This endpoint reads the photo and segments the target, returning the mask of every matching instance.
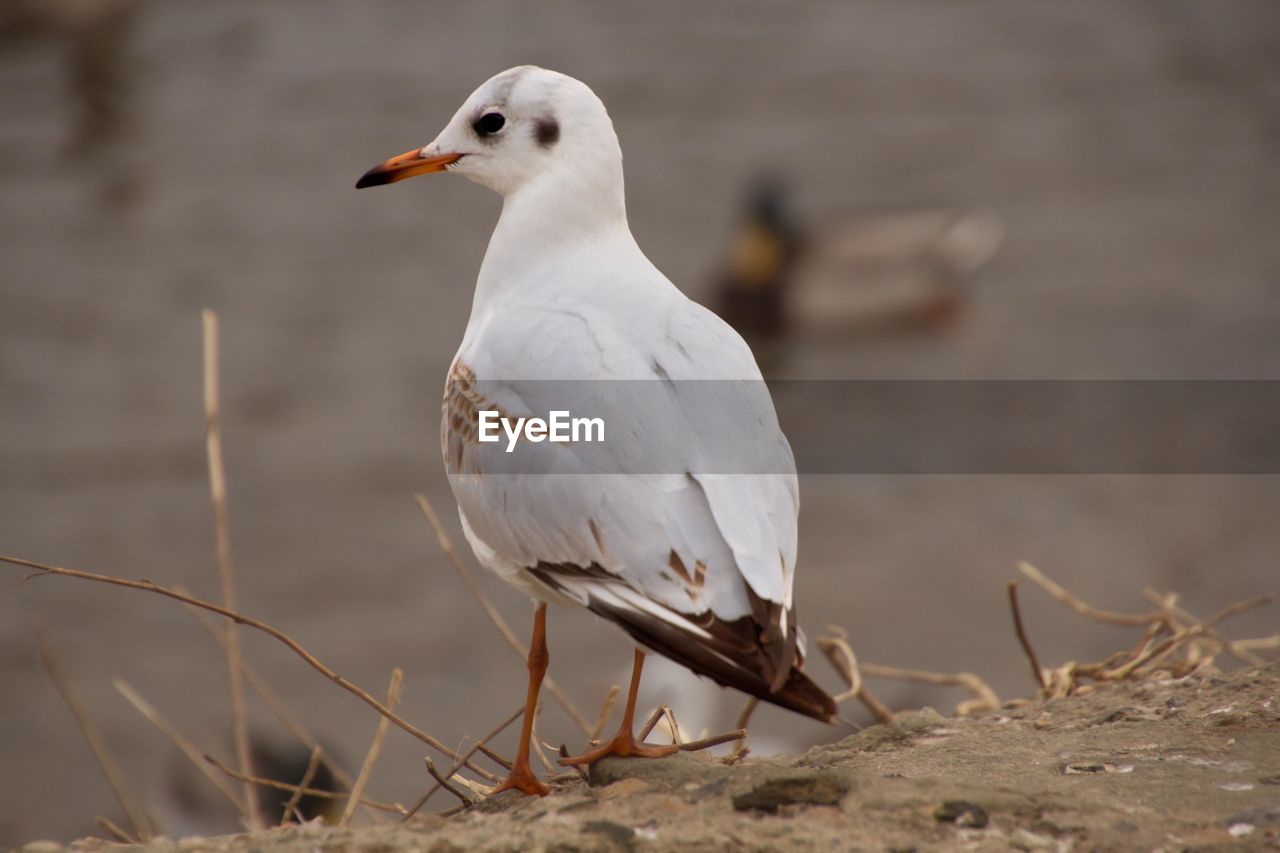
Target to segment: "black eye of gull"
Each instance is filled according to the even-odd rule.
[[[490,112],[483,115],[473,123],[473,128],[480,137],[483,138],[498,132],[502,129],[505,123],[505,119],[502,114],[495,112]]]

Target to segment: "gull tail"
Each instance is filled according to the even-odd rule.
[[[625,586],[616,584],[596,584],[588,591],[585,604],[590,610],[620,626],[640,645],[719,683],[783,708],[826,723],[833,723],[837,710],[835,701],[802,671],[803,655],[793,610],[783,612],[780,605],[761,600],[754,602],[756,613],[734,620],[722,620],[710,611],[695,615],[681,614],[651,600]],[[782,632],[777,619],[787,619],[788,630]]]
[[[637,642],[698,674],[762,700],[823,722],[831,723],[837,711],[835,701],[799,668],[803,661],[796,647],[797,631],[790,631],[783,642],[789,645],[791,659],[785,669],[779,669],[769,656],[769,649],[762,641],[761,626],[750,616],[731,621],[722,620],[708,612],[692,618],[669,610],[670,617],[659,616],[648,609],[635,609],[592,594],[587,606],[594,612],[619,625]]]

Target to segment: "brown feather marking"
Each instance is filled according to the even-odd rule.
[[[693,581],[682,560],[676,551],[673,548],[669,553],[668,566],[675,571],[686,584],[692,585]]]
[[[695,570],[693,584],[696,588],[700,589],[704,586],[705,582],[707,567],[703,561],[699,560],[695,562]]]
[[[597,548],[602,555],[606,554],[607,550],[600,530],[598,525],[593,518],[588,518],[588,526]]]
[[[482,474],[474,458],[467,453],[467,447],[479,445],[478,429],[479,410],[497,410],[500,416],[505,417],[503,411],[475,389],[476,378],[473,370],[460,359],[455,359],[450,369],[445,385],[442,402],[442,419],[441,446],[442,456],[448,473],[459,473]]]
[[[618,581],[619,577],[598,564],[593,562],[586,567],[571,563],[552,563],[544,561],[540,561],[529,570],[543,581],[553,580],[557,576],[590,578],[600,580],[609,580]],[[560,584],[551,584],[561,589]]]

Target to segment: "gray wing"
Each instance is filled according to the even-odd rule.
[[[469,354],[466,345],[451,369],[442,411],[442,453],[468,534],[484,562],[514,580],[518,574],[617,623],[640,643],[726,685],[825,720],[835,711],[828,698],[794,667],[801,655],[791,598],[796,548],[797,487],[790,449],[777,423],[771,400],[745,344],[714,315],[683,299],[645,329],[640,324],[622,329],[608,316],[577,305],[573,310],[533,308],[491,318],[485,339]],[[480,443],[476,415],[487,408],[510,418],[546,414],[553,409],[584,412],[605,421],[605,442],[523,445],[521,452],[506,453],[504,443]],[[713,450],[726,440],[759,453],[761,474],[712,469]],[[725,411],[733,415],[716,422],[716,435],[706,435],[706,424]]]

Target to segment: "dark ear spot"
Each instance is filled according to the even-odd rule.
[[[560,135],[560,127],[555,118],[540,118],[535,123],[535,138],[538,144],[545,148],[550,148],[558,142]]]

